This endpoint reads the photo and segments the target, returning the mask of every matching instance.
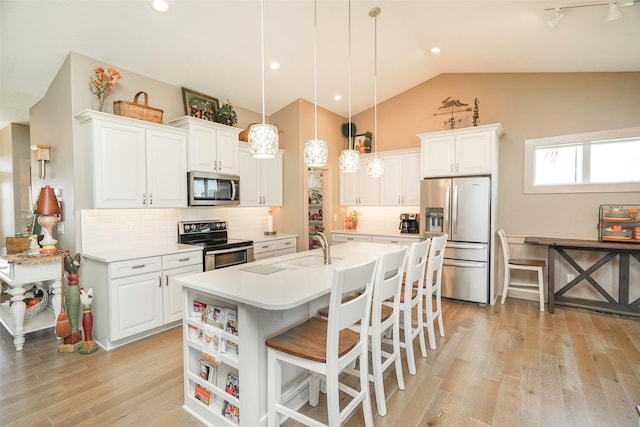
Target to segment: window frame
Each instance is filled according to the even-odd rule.
[[[534,185],[534,173],[535,149],[540,147],[566,145],[574,145],[582,143],[598,142],[634,138],[640,138],[640,127],[628,128],[591,132],[529,139],[525,139],[524,162],[524,194],[542,194],[547,193],[551,194],[564,193],[589,193],[610,192],[619,193],[640,191],[640,182],[622,183],[582,183],[547,185]]]

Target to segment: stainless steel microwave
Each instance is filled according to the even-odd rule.
[[[188,174],[188,202],[189,206],[206,206],[229,205],[236,205],[240,203],[240,191],[239,176],[195,171],[190,171]]]

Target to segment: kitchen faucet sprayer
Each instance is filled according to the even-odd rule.
[[[330,246],[326,237],[322,232],[317,232],[313,237],[312,241],[318,241],[323,251],[324,260],[324,264],[327,265],[331,264]]]

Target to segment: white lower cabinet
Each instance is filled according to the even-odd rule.
[[[371,235],[362,234],[346,233],[342,233],[332,232],[331,236],[332,244],[344,243],[356,241],[357,242],[371,242],[372,240]]]
[[[375,243],[394,244],[398,244],[406,246],[410,246],[412,243],[421,241],[419,237],[400,237],[380,236],[372,235],[372,242]]]
[[[85,286],[94,288],[93,310],[94,318],[94,338],[106,351],[176,325],[182,318],[182,297],[180,285],[175,282],[176,278],[182,275],[203,272],[203,252],[198,250],[190,252],[185,252],[112,262],[103,262],[88,258],[84,258],[81,273],[91,278]]]
[[[288,238],[268,240],[258,242],[254,242],[254,256],[255,260],[259,260],[284,255],[295,253],[297,252],[297,237],[288,237]]]
[[[420,237],[407,237],[403,236],[399,237],[394,236],[370,234],[350,233],[332,232],[332,244],[335,244],[351,242],[368,242],[390,244],[401,244],[406,246],[410,246],[414,242],[420,241]]]

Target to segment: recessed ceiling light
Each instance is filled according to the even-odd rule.
[[[153,0],[152,6],[153,4],[154,9],[160,12],[166,12],[169,8],[169,6],[166,0]]]
[[[441,51],[442,50],[438,47],[433,47],[432,49],[431,47],[431,52],[434,53],[440,53]]]
[[[342,100],[342,95],[338,94],[334,96],[334,100],[337,101],[338,101]]]
[[[270,68],[273,70],[276,70],[280,68],[280,63],[274,61],[270,64]]]

